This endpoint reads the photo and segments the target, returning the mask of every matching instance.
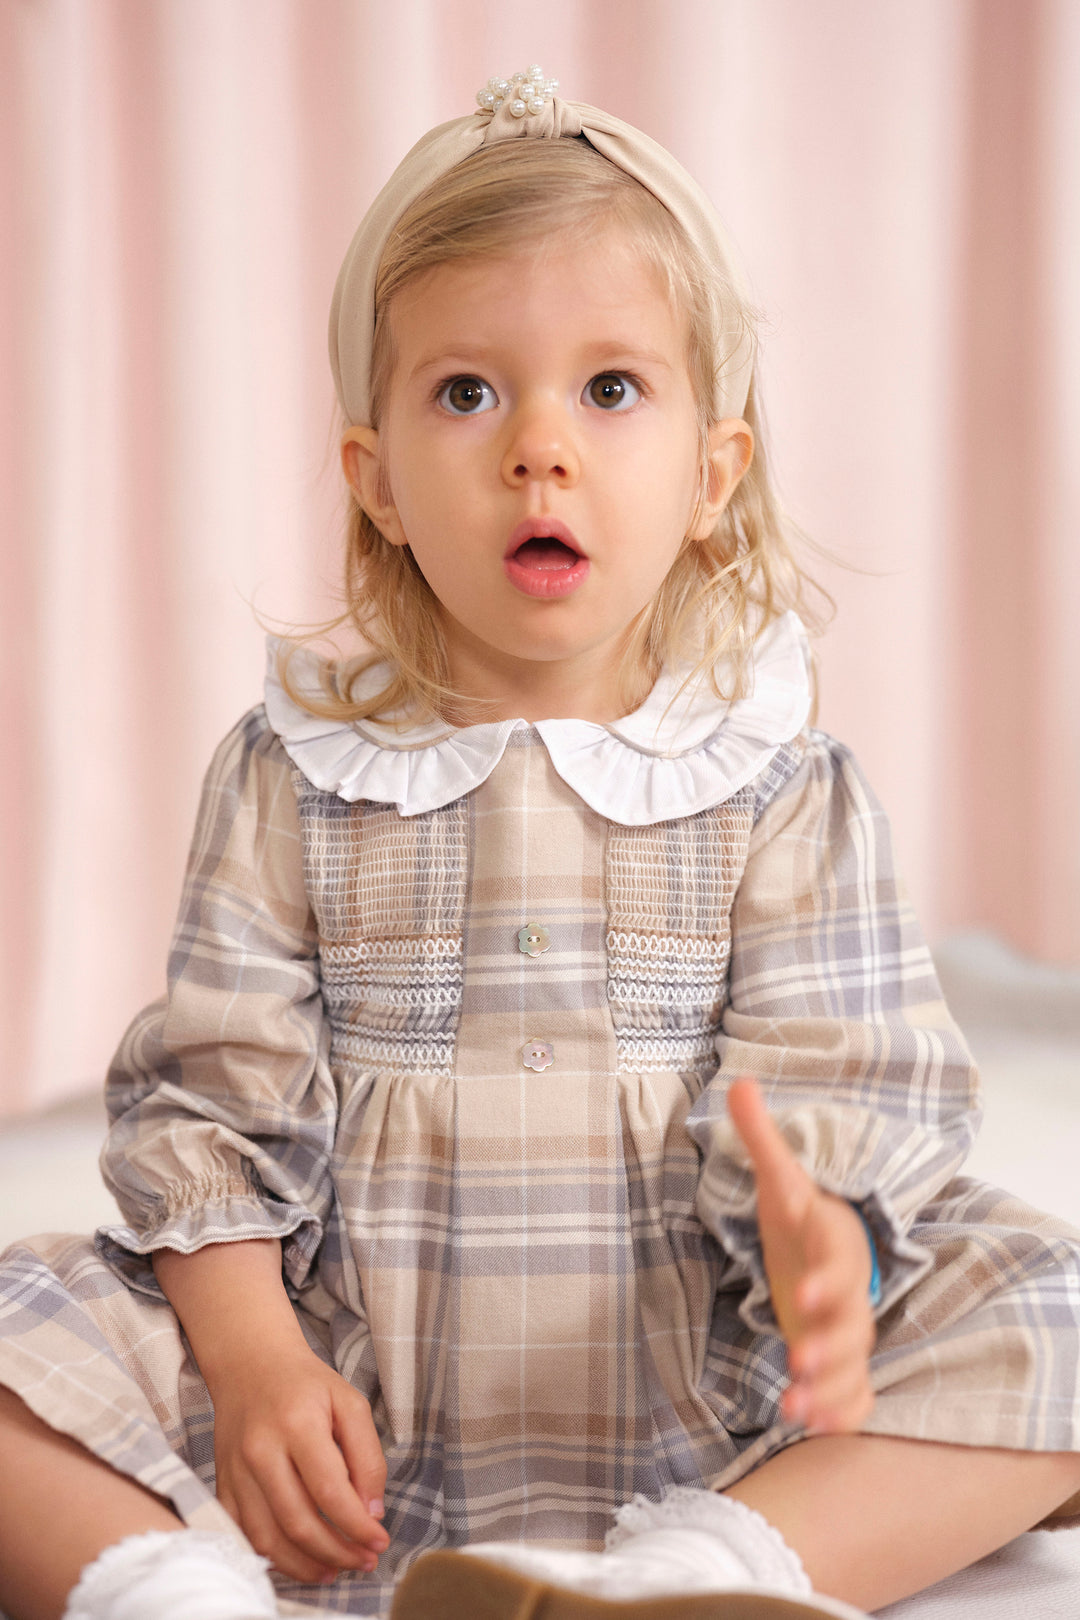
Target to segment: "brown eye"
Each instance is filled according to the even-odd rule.
[[[477,377],[464,376],[455,378],[445,385],[438,396],[441,403],[454,414],[475,414],[494,403],[494,396],[489,386]],[[485,405],[485,394],[490,396],[490,402]]]
[[[639,391],[629,378],[617,373],[603,373],[593,378],[587,386],[586,392],[591,402],[605,410],[619,410],[635,403],[640,397]]]

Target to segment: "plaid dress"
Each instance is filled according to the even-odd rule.
[[[320,788],[292,761],[260,706],[221,745],[206,781],[164,996],[131,1025],[108,1078],[112,1126],[102,1166],[127,1220],[88,1239],[49,1236],[11,1247],[0,1263],[0,1377],[44,1419],[162,1496],[193,1526],[235,1528],[214,1499],[212,1403],[147,1258],[156,1249],[262,1237],[282,1239],[286,1282],[310,1345],[369,1398],[388,1460],[387,1552],[375,1577],[343,1575],[329,1590],[280,1581],[284,1612],[380,1613],[396,1578],[420,1550],[500,1537],[595,1548],[621,1502],[680,1483],[724,1487],[802,1434],[779,1415],[786,1366],[763,1271],[751,1179],[724,1110],[728,1079],[754,1073],[787,1138],[820,1185],[855,1202],[872,1228],[883,1272],[870,1432],[981,1446],[1080,1450],[1080,1234],[996,1189],[957,1175],[977,1125],[976,1077],[893,869],[888,826],[849,754],[824,734],[801,730],[737,791],[695,813],[630,827],[605,818],[568,785],[536,726],[512,729],[495,767],[470,791],[420,815]],[[549,948],[526,955],[521,929],[543,929]]]

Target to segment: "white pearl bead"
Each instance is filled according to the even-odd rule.
[[[517,72],[509,79],[493,75],[476,95],[478,107],[496,113],[504,101],[509,101],[511,114],[516,118],[541,112],[545,104],[552,100],[559,87],[559,81],[555,78],[546,79],[540,64],[531,64],[527,70]]]

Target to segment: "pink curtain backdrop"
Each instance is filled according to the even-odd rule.
[[[163,962],[201,775],[216,740],[261,693],[262,637],[251,610],[301,620],[329,610],[336,580],[341,509],[324,330],[332,278],[357,219],[401,153],[432,123],[467,111],[482,79],[539,61],[571,96],[601,104],[649,130],[684,160],[716,198],[743,250],[768,327],[767,391],[775,460],[790,509],[809,534],[858,571],[821,565],[840,612],[822,647],[822,723],[855,746],[890,811],[915,898],[932,939],[975,925],[1051,961],[1080,960],[1078,431],[1080,418],[1080,6],[1069,0],[484,0],[0,0],[0,458],[3,768],[0,774],[3,1098],[10,1112],[97,1084],[126,1019],[163,985]]]

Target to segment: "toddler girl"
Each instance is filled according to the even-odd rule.
[[[358,229],[334,293],[330,339],[354,506],[347,562],[348,615],[365,649],[331,665],[305,647],[271,646],[265,698],[223,742],[206,780],[164,997],[129,1030],[108,1081],[112,1128],[102,1163],[128,1224],[10,1249],[2,1269],[0,1599],[15,1620],[239,1620],[312,1611],[396,1617],[849,1616],[922,1587],[1057,1513],[1078,1490],[1078,1236],[994,1189],[956,1176],[976,1125],[975,1077],[894,874],[887,826],[850,755],[815,729],[800,589],[760,452],[749,313],[719,222],[693,181],[650,139],[531,73],[481,92],[481,111],[436,128],[409,153]]]

